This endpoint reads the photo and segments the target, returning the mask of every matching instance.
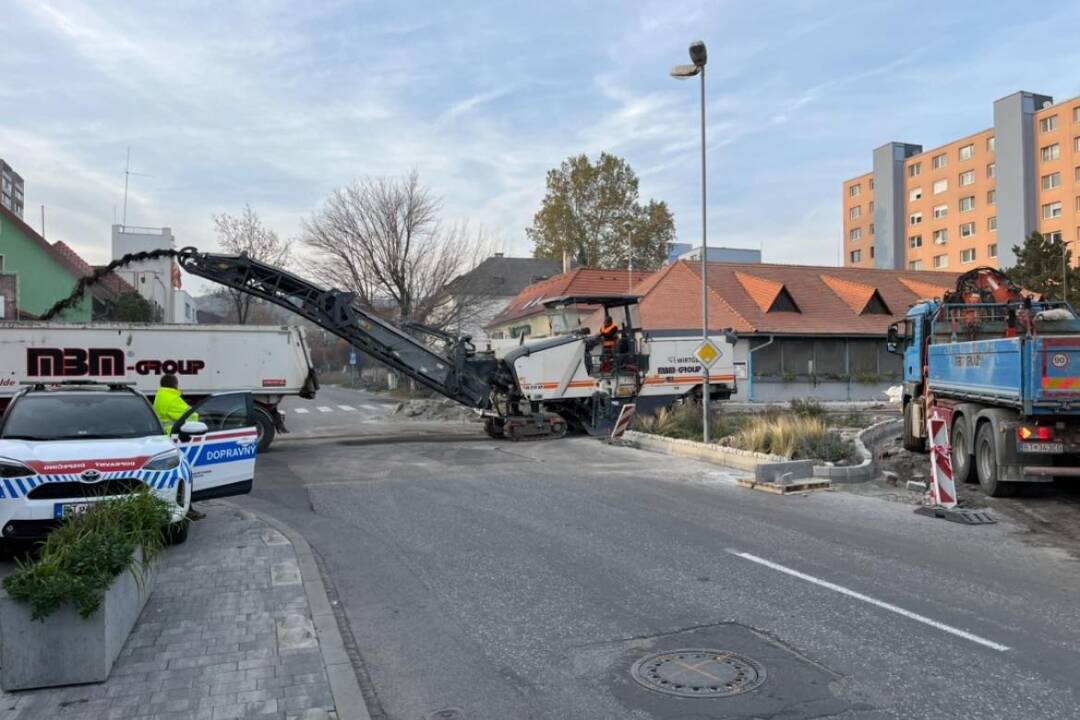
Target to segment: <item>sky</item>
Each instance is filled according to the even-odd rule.
[[[497,2],[450,0],[405,2],[233,0],[128,1],[5,0],[0,35],[0,153],[26,180],[26,219],[37,228],[45,204],[47,238],[66,241],[93,264],[108,262],[110,225],[122,221],[125,154],[132,153],[126,224],[172,228],[179,245],[215,250],[212,215],[239,212],[247,202],[283,237],[292,237],[332,190],[359,179],[418,172],[423,183],[443,199],[443,218],[485,231],[507,255],[532,254],[525,232],[545,193],[545,173],[572,154],[609,152],[624,157],[639,174],[642,199],[666,200],[674,214],[679,242],[701,243],[697,82],[670,78],[671,66],[688,62],[687,45],[700,38],[709,49],[706,81],[709,245],[761,248],[765,262],[836,264],[840,261],[842,180],[871,170],[871,149],[893,139],[932,147],[992,125],[992,100],[1022,89],[1062,99],[1080,95],[1080,3],[812,1],[591,1]]]

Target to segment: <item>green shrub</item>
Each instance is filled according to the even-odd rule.
[[[793,414],[798,417],[812,417],[823,418],[826,414],[825,408],[818,402],[814,400],[804,400],[795,398],[790,401],[790,409]]]
[[[66,520],[52,532],[41,546],[36,559],[19,562],[14,573],[3,580],[4,589],[16,600],[31,604],[33,620],[42,620],[66,603],[74,604],[83,618],[89,617],[100,607],[105,592],[122,572],[129,571],[140,581],[141,572],[161,551],[164,545],[163,530],[171,519],[169,504],[146,490],[123,497],[96,502],[85,513]],[[142,548],[143,560],[140,565],[133,556],[136,548]]]

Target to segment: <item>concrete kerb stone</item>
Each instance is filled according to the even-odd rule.
[[[903,423],[902,419],[890,419],[875,424],[861,431],[854,440],[856,451],[860,459],[858,465],[844,466],[830,466],[818,465],[813,468],[813,477],[827,478],[836,483],[857,483],[869,481],[877,476],[879,469],[875,454],[872,449],[883,440],[900,432]]]
[[[756,482],[773,483],[812,477],[814,460],[793,460],[787,457],[762,453],[703,442],[672,438],[636,431],[627,431],[622,439],[639,448],[694,459],[754,473]]]
[[[296,555],[302,582],[311,611],[323,663],[325,667],[337,715],[340,720],[370,720],[370,716],[342,637],[311,547],[302,536],[286,524],[263,513],[222,500],[218,501],[239,511],[252,514],[285,536],[292,545]]]

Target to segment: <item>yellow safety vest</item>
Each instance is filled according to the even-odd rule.
[[[160,387],[157,392],[153,404],[154,410],[166,432],[170,432],[173,424],[183,416],[191,407],[183,399],[180,390],[166,387]],[[192,421],[198,421],[198,414],[192,413],[188,419]]]

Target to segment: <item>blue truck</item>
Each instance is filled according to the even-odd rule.
[[[894,323],[888,331],[888,351],[903,355],[903,445],[908,450],[926,452],[927,418],[934,411],[949,421],[953,472],[956,483],[978,481],[989,496],[1011,496],[1024,483],[1052,482],[1056,477],[1080,477],[1080,320],[1070,304],[1062,301],[1042,300],[1011,283],[1002,272],[984,266],[959,277],[956,290],[939,299],[923,300],[911,307],[904,320]]]

